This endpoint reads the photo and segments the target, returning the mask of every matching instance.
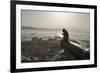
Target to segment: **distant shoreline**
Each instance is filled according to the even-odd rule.
[[[25,26],[21,26],[22,29],[30,29],[41,30],[62,30],[59,28],[60,29],[54,28],[41,28],[35,27]]]

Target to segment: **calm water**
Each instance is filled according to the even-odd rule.
[[[32,29],[22,29],[22,33],[21,31],[22,36],[20,37],[22,37],[22,41],[29,40],[30,40],[34,37],[45,38],[54,38],[55,36],[62,37],[62,30],[48,30],[44,29],[46,30]],[[84,47],[85,47],[89,48],[90,40],[90,33],[88,32],[89,33],[83,32],[78,32],[72,31],[68,31],[69,33],[69,38],[72,40],[74,40],[78,42]]]

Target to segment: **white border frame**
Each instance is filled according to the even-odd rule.
[[[66,66],[81,65],[85,65],[94,64],[94,9],[77,8],[65,7],[59,7],[45,6],[28,5],[21,5],[17,4],[16,7],[16,69],[32,68],[49,67],[53,67],[62,66]],[[40,62],[26,63],[21,63],[21,9],[34,10],[44,10],[48,11],[46,10],[51,11],[64,11],[79,12],[90,13],[90,60],[79,60],[75,61],[77,60],[71,61],[63,61],[49,62]]]

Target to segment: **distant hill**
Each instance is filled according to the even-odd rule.
[[[32,29],[43,30],[60,30],[60,29],[48,28],[40,28],[27,26],[21,26],[22,29]]]
[[[38,29],[34,27],[25,26],[21,26],[22,29]]]

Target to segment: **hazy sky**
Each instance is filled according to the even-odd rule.
[[[71,29],[73,29],[81,31],[88,31],[89,33],[90,27],[90,14],[88,13],[81,13],[67,12],[56,12],[44,11],[40,11],[26,10],[22,10],[21,14],[22,18],[22,26],[29,26],[33,27],[46,28],[60,28],[60,29],[64,28],[68,29],[66,28]]]

